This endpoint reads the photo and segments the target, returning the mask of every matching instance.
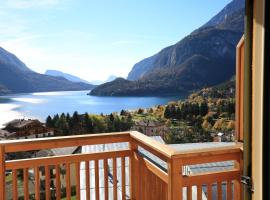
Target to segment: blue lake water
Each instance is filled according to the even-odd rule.
[[[0,96],[0,126],[4,123],[11,120],[15,118],[19,118],[23,117],[30,118],[37,118],[43,121],[49,115],[53,115],[57,113],[67,112],[72,113],[75,111],[82,113],[89,112],[87,113],[99,114],[101,113],[108,114],[112,112],[119,112],[123,109],[130,110],[140,108],[145,108],[168,103],[170,101],[177,100],[182,98],[185,96],[163,97],[98,97],[85,95],[90,91],[65,91],[63,92],[45,92],[39,93],[17,94],[6,96]]]

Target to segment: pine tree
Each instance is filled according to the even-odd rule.
[[[87,132],[92,133],[93,131],[93,124],[91,118],[90,118],[88,113],[86,112],[84,115],[84,122],[83,123],[85,131],[85,132],[89,133]]]
[[[200,114],[201,116],[205,116],[208,112],[208,106],[206,102],[202,102],[204,103],[201,103],[200,108]]]
[[[164,113],[164,117],[168,119],[171,118],[170,106],[166,106]]]
[[[49,115],[46,120],[46,126],[52,128],[54,127],[54,123],[50,115]]]

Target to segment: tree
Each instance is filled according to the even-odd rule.
[[[193,105],[193,114],[196,116],[200,114],[200,111],[199,104],[197,103]]]
[[[234,130],[235,128],[235,122],[231,120],[231,122],[230,120],[227,126],[227,129],[230,130]]]
[[[67,122],[69,122],[71,118],[69,112],[68,114],[67,112],[66,117]]]
[[[114,119],[113,123],[114,129],[114,131],[122,131],[121,128],[121,121],[119,117],[117,115]]]
[[[143,114],[144,113],[144,109],[140,108],[139,108],[137,113],[139,114]]]
[[[115,119],[113,114],[111,113],[109,116],[110,121],[113,122],[114,122],[114,118]]]
[[[205,116],[208,112],[208,106],[206,102],[202,102],[200,106],[200,114],[201,116]]]
[[[52,128],[54,127],[54,123],[50,115],[49,115],[46,120],[46,126]]]
[[[120,113],[121,116],[123,116],[127,115],[128,112],[122,109]]]
[[[92,119],[90,118],[88,113],[86,112],[84,115],[83,125],[85,130],[85,132],[87,132],[92,133],[93,131],[93,126]]]
[[[73,132],[75,131],[76,133],[77,135],[80,128],[80,123],[79,125],[80,119],[77,111],[76,110],[73,114],[69,124],[70,124],[70,128],[74,131]]]
[[[164,117],[168,119],[171,118],[170,106],[166,106],[164,113]]]
[[[211,130],[212,126],[211,123],[210,123],[206,120],[204,120],[201,126],[202,126],[203,129],[207,130]]]
[[[148,112],[151,113],[155,112],[154,111],[153,108],[150,108]]]
[[[79,116],[77,111],[76,110],[73,114],[72,119],[75,124],[77,124],[79,121]]]
[[[58,134],[61,135],[69,135],[70,131],[69,126],[64,115],[61,115],[61,116],[58,121],[57,121],[55,126],[56,126]]]
[[[59,115],[57,113],[55,116],[54,114],[53,120],[52,118],[54,126],[56,126],[56,124],[59,119]]]

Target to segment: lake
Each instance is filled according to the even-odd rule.
[[[98,114],[102,113],[107,114],[114,112],[119,112],[123,109],[130,110],[140,108],[147,108],[152,106],[165,104],[171,101],[180,99],[186,96],[162,97],[101,97],[91,96],[85,95],[90,91],[66,91],[62,92],[46,92],[36,93],[18,94],[14,94],[7,96],[0,96],[0,128],[5,123],[16,118],[36,118],[42,121],[44,121],[48,115],[60,114],[63,112],[67,113],[68,112],[72,114],[74,111],[78,111],[80,113],[84,113],[86,112],[94,114]]]

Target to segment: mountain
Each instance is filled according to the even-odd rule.
[[[56,70],[45,70],[47,71],[43,74],[52,76],[57,77],[62,77],[72,82],[78,82],[76,83],[80,82],[90,84],[89,82],[78,77],[70,74],[66,73]]]
[[[114,81],[117,77],[113,75],[110,75],[105,81],[97,80],[95,80],[91,81],[91,84],[98,85],[113,81],[113,79]]]
[[[6,86],[0,85],[0,86],[0,95],[10,94],[8,93],[12,92],[5,87]]]
[[[244,0],[233,0],[215,16],[202,26],[195,30],[190,34],[175,44],[165,48],[156,54],[136,63],[130,72],[127,79],[130,81],[128,85],[119,84],[119,82],[110,82],[114,86],[102,85],[91,91],[91,95],[111,95],[115,96],[132,95],[166,95],[177,94],[205,87],[216,85],[230,79],[235,73],[235,64],[236,46],[238,42],[243,34],[244,26]],[[107,88],[115,89],[109,93]],[[120,87],[115,87],[117,85]]]
[[[105,82],[110,82],[116,79],[117,78],[119,77],[112,75],[110,75],[106,80]]]
[[[88,90],[94,88],[94,86],[89,84],[83,83],[75,83],[68,80],[62,77],[55,77],[47,75],[40,74],[35,72],[30,69],[21,61],[13,54],[0,47],[0,94],[6,94],[7,92],[12,93],[35,92],[55,91],[72,90]]]

